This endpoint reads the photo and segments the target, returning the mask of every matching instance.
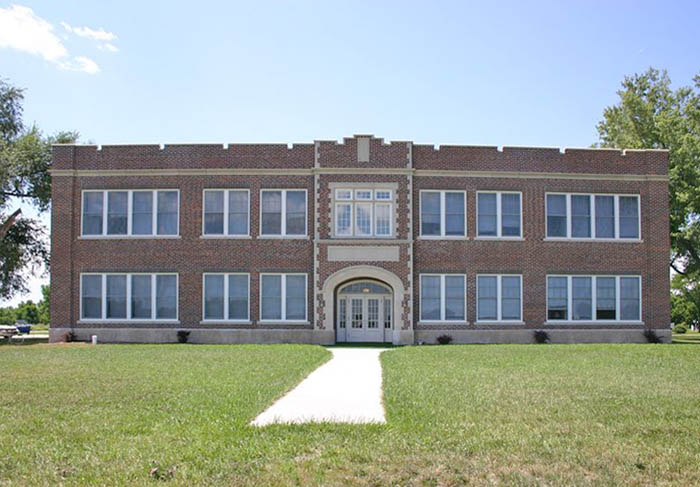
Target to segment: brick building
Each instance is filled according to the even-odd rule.
[[[173,342],[178,330],[191,330],[190,341],[220,343],[383,341],[397,344],[432,343],[445,333],[458,343],[533,342],[533,330],[545,329],[554,342],[643,341],[643,329],[654,328],[661,337],[669,338],[669,210],[667,152],[659,151],[448,146],[438,147],[359,136],[342,140],[299,144],[55,146],[52,184],[51,340],[56,340],[71,330],[81,339],[96,334],[102,342]]]

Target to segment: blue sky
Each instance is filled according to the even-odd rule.
[[[699,2],[645,1],[527,2],[382,2],[282,1],[276,2],[34,1],[0,2],[0,75],[26,90],[25,121],[37,123],[46,133],[64,129],[80,131],[83,140],[97,143],[242,142],[308,142],[368,132],[387,139],[439,144],[521,145],[572,147],[587,146],[597,140],[595,126],[605,107],[617,102],[616,92],[623,77],[652,67],[667,68],[675,86],[687,85],[700,70]]]

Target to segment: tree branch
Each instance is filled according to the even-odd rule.
[[[6,191],[0,191],[0,195],[12,197],[25,198],[33,197],[31,194],[18,192]]]
[[[21,209],[18,209],[8,217],[7,220],[0,225],[0,240],[4,239],[6,234],[17,218],[21,213]]]
[[[686,272],[682,271],[676,266],[675,262],[671,261],[670,264],[671,268],[672,268],[679,274],[683,275],[687,275]]]

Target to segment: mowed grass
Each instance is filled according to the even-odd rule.
[[[672,339],[673,343],[686,344],[696,344],[700,345],[700,332],[690,331],[685,332],[687,333],[679,334],[672,334]]]
[[[665,345],[573,345],[433,346],[396,348],[382,354],[387,425],[275,425],[260,429],[247,426],[251,419],[328,357],[328,352],[316,346],[201,346],[177,345],[49,347],[43,345],[0,349],[0,484],[145,485],[161,483],[148,474],[156,464],[168,485],[361,485],[434,486],[504,484],[521,485],[700,485],[700,347]]]

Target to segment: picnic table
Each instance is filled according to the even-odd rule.
[[[0,325],[0,338],[5,338],[9,341],[10,340],[12,336],[19,335],[20,333],[17,327],[9,325]]]

